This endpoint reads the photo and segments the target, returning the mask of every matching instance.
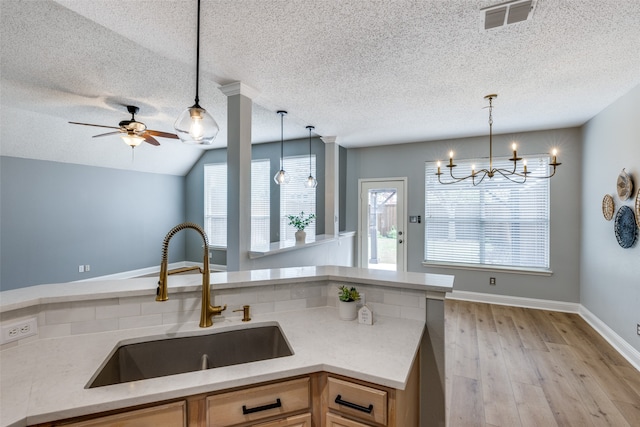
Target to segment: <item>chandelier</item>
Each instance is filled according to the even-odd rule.
[[[485,95],[484,99],[488,99],[489,103],[489,159],[489,168],[476,171],[473,164],[471,168],[471,174],[463,177],[458,177],[453,174],[453,169],[457,166],[454,162],[452,150],[449,154],[449,163],[445,166],[449,169],[451,180],[447,181],[442,181],[441,162],[437,161],[437,171],[438,181],[442,184],[453,184],[464,180],[471,179],[473,186],[479,185],[486,177],[492,178],[498,174],[513,182],[521,184],[525,183],[528,177],[533,178],[548,179],[555,175],[556,167],[560,165],[557,161],[557,149],[552,149],[552,162],[548,165],[553,167],[552,173],[545,176],[531,175],[531,172],[527,170],[527,161],[517,156],[517,145],[512,143],[513,157],[508,160],[513,162],[513,169],[493,168],[492,145],[492,127],[493,123],[492,112],[493,107],[492,103],[493,99],[497,98],[497,94]],[[522,160],[523,169],[518,170],[518,163]]]

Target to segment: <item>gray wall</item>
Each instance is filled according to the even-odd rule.
[[[638,197],[637,189],[640,185],[640,86],[637,86],[586,124],[584,128],[584,159],[582,179],[583,183],[581,269],[581,300],[583,305],[638,351],[640,351],[640,337],[636,333],[636,324],[640,324],[640,241],[633,248],[625,249],[620,247],[614,234],[614,221],[607,222],[602,215],[602,200],[605,194],[614,196],[616,212],[621,205],[633,206],[635,198],[623,202],[617,197],[616,186],[617,177],[623,168],[632,175],[634,182],[634,196]]]
[[[1,156],[0,161],[0,240],[0,289],[5,290],[40,284],[72,281],[160,265],[162,239],[172,227],[184,220],[184,177],[145,173]],[[183,237],[177,236],[171,242],[170,262],[183,261],[185,257]],[[82,264],[92,266],[89,273],[78,273],[78,266]]]
[[[202,225],[204,224],[204,165],[212,163],[226,163],[226,149],[207,150],[193,167],[186,177],[186,214],[187,220]],[[252,159],[271,159],[271,167],[270,179],[271,187],[271,242],[279,241],[279,209],[280,205],[279,194],[279,187],[275,183],[272,178],[280,168],[280,142],[252,145]],[[324,143],[318,138],[312,138],[312,152],[316,157],[316,177],[318,184],[316,191],[316,234],[324,234],[324,216],[325,164]],[[308,139],[285,141],[284,146],[284,156],[309,155]],[[187,236],[187,261],[202,262],[202,254],[201,243],[198,236]],[[226,257],[214,250],[213,264],[224,264]],[[281,264],[273,264],[272,267],[281,267]],[[288,185],[295,185],[293,182]]]
[[[468,291],[572,302],[580,302],[579,278],[580,227],[581,207],[581,129],[572,128],[494,136],[494,157],[511,155],[510,148],[512,140],[518,142],[518,153],[523,155],[546,153],[554,146],[559,147],[559,160],[562,164],[551,182],[551,223],[550,262],[553,275],[549,277],[525,274],[442,268],[426,268],[421,265],[424,258],[424,221],[420,224],[409,224],[406,233],[408,271],[449,274],[455,275],[455,289]],[[488,135],[482,137],[355,149],[349,149],[347,175],[347,230],[357,230],[358,178],[371,178],[408,177],[408,186],[406,198],[408,208],[407,215],[421,215],[424,220],[424,185],[425,161],[444,160],[453,149],[458,159],[488,157]],[[496,277],[497,286],[489,286],[489,277]]]

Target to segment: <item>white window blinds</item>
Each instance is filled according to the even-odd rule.
[[[227,167],[226,163],[206,164],[204,168],[205,213],[204,211],[205,233],[207,234],[210,246],[217,246],[226,247],[227,241]]]
[[[529,178],[524,184],[514,183],[499,175],[486,179],[475,188],[469,180],[454,184],[444,185],[438,182],[435,162],[427,162],[425,169],[425,261],[430,262],[549,269],[549,196],[550,180]],[[547,174],[549,157],[527,157],[529,170],[534,175]],[[482,160],[457,161],[455,172],[462,176],[470,174],[472,164],[476,164],[476,170],[485,167]],[[494,168],[512,169],[513,163],[505,159],[494,159]],[[444,180],[450,169],[442,167]]]
[[[227,247],[227,166],[225,162],[216,164],[208,164],[204,166],[205,210],[204,214],[205,222],[205,231],[209,239],[210,246]],[[269,220],[270,208],[270,194],[269,190],[270,180],[270,163],[268,159],[252,160],[251,176],[252,174],[251,195],[251,245],[253,246],[270,243],[270,224]]]
[[[252,160],[251,207],[251,246],[256,247],[270,244],[270,185],[272,181],[270,171],[270,159]]]
[[[309,156],[293,156],[284,158],[284,169],[290,176],[290,182],[285,185],[280,185],[280,213],[281,217],[280,226],[280,239],[281,241],[294,239],[296,229],[292,226],[288,225],[289,221],[286,215],[296,215],[303,212],[307,215],[312,213],[316,213],[316,188],[310,189],[304,186],[309,174]],[[308,236],[315,236],[316,232],[316,221],[314,220],[305,230]],[[311,174],[316,177],[316,155],[311,155]]]

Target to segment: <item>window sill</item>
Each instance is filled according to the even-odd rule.
[[[553,276],[553,271],[548,269],[538,268],[510,267],[505,266],[487,265],[466,264],[460,263],[432,262],[423,261],[421,266],[426,267],[444,268],[481,271],[490,272],[498,272],[518,274],[523,274],[545,276]]]
[[[294,240],[281,241],[272,243],[263,247],[258,247],[252,248],[249,254],[250,259],[253,259],[276,254],[310,247],[324,244],[334,242],[344,237],[352,237],[355,233],[351,232],[348,232],[337,235],[320,235],[312,236],[308,235],[305,243],[298,243]]]

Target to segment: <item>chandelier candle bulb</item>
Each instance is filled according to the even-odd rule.
[[[557,149],[554,148],[552,151],[552,156],[553,154],[552,160],[552,164],[556,164],[557,162]]]
[[[527,160],[523,160],[524,171],[524,175],[525,174],[529,173],[527,171]]]
[[[440,170],[441,165],[441,162],[439,161],[437,161],[437,174],[440,175],[441,173],[441,168]]]

